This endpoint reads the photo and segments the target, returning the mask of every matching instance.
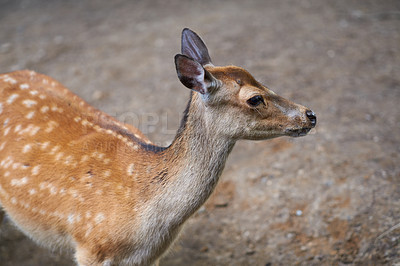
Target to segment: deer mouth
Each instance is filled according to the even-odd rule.
[[[308,128],[289,129],[288,128],[285,132],[285,135],[292,137],[301,137],[307,135],[307,133],[313,128],[309,127],[306,127]]]

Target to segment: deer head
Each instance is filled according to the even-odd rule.
[[[175,55],[175,63],[178,76],[183,85],[196,92],[193,96],[199,107],[205,113],[206,121],[221,134],[234,139],[243,139],[260,140],[283,136],[297,137],[306,135],[316,124],[316,117],[313,111],[305,107],[290,101],[278,95],[257,81],[249,72],[242,68],[234,66],[219,67],[212,64],[207,47],[198,35],[189,29],[184,29],[182,33],[182,54]]]

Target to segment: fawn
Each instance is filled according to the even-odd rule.
[[[316,124],[316,117],[313,111],[279,96],[258,82],[244,69],[234,66],[219,67],[212,64],[207,47],[197,34],[187,28],[182,31],[182,54],[175,55],[175,64],[178,77],[184,86],[191,89],[190,99],[175,138],[169,147],[154,146],[138,129],[123,123],[92,107],[50,77],[26,70],[0,75],[0,200],[1,206],[18,228],[35,241],[50,248],[68,248],[73,250],[78,265],[112,265],[116,264],[143,265],[157,264],[160,257],[168,248],[177,236],[183,224],[209,197],[217,183],[229,154],[238,139],[263,140],[281,136],[304,137]]]

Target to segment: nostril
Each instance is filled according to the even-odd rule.
[[[306,116],[308,117],[311,122],[312,126],[315,126],[316,124],[316,116],[314,112],[310,110],[307,110],[306,112]]]

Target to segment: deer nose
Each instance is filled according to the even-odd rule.
[[[317,120],[315,113],[311,110],[307,110],[306,112],[306,116],[307,116],[311,123],[312,127],[315,127]]]

